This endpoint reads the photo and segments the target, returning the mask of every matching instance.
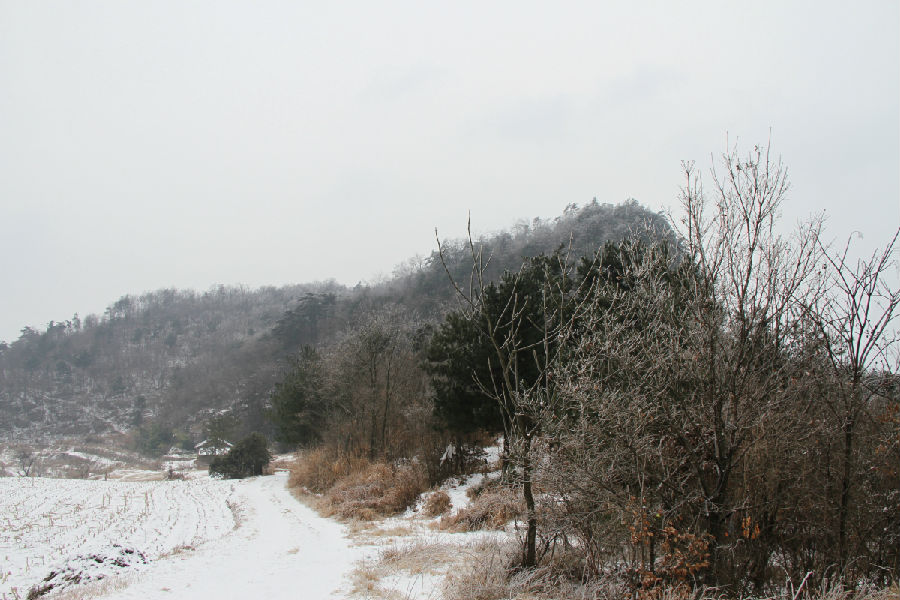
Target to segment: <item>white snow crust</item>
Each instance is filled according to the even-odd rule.
[[[67,480],[17,477],[0,479],[0,599],[24,598],[32,587],[54,584],[46,599],[50,600],[65,586],[87,587],[87,597],[121,600],[171,598],[224,600],[249,598],[322,600],[368,594],[357,586],[360,570],[378,564],[385,549],[444,545],[458,559],[435,563],[425,551],[422,566],[383,574],[377,586],[382,593],[417,600],[438,598],[444,575],[464,558],[465,546],[481,538],[503,539],[515,534],[514,528],[496,532],[451,533],[433,530],[439,518],[424,517],[419,506],[400,516],[373,522],[365,532],[349,535],[346,525],[321,517],[286,490],[287,472],[237,481],[212,480],[200,471],[192,471],[184,481]],[[467,489],[498,473],[488,473],[446,482],[441,488],[451,496],[454,513],[468,505]]]
[[[228,534],[235,527],[235,517],[227,502],[234,492],[233,483],[206,478],[187,481],[134,482],[25,478],[0,478],[0,597],[25,596],[29,588],[54,572],[58,572],[75,562],[93,563],[90,572],[84,574],[95,579],[121,572],[122,568],[114,564],[119,553],[115,546],[140,552],[151,562],[176,550],[200,545]],[[82,559],[91,555],[112,558],[107,563]]]
[[[315,600],[345,595],[346,576],[366,550],[348,545],[345,526],[319,516],[294,498],[285,487],[287,473],[232,482],[199,477],[182,481],[139,482],[21,478],[0,478],[0,598],[24,598],[32,587],[53,583],[64,587],[100,581],[120,581],[98,592],[99,597],[117,599],[173,598],[226,600],[232,598],[300,598]],[[51,600],[58,588],[47,595]]]
[[[235,498],[241,509],[241,526],[227,537],[211,542],[195,552],[182,553],[165,560],[151,563],[131,585],[104,598],[115,600],[132,600],[161,597],[190,600],[207,599],[221,600],[246,598],[323,600],[336,597],[346,597],[346,576],[364,553],[363,549],[349,546],[344,525],[322,517],[295,499],[285,487],[287,473],[281,472],[274,475],[243,480],[235,484]]]

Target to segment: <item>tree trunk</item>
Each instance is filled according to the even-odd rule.
[[[384,396],[384,410],[382,419],[381,436],[381,445],[382,451],[385,456],[388,454],[387,448],[386,437],[387,426],[392,392],[391,387],[391,380],[392,354],[388,359],[385,376],[386,378]]]
[[[838,564],[842,570],[846,562],[847,552],[847,537],[846,526],[849,508],[849,501],[852,472],[852,456],[854,421],[853,417],[848,415],[843,426],[844,440],[844,449],[839,512],[838,553]]]
[[[369,461],[375,461],[377,450],[377,424],[378,420],[377,399],[377,382],[378,376],[377,357],[373,354],[369,357],[370,363],[370,388],[369,392],[370,398],[370,410],[372,411],[369,441]]]
[[[369,449],[368,456],[370,461],[374,461],[376,459],[377,433],[377,410],[373,404],[372,409],[371,423],[369,441]]]
[[[532,486],[532,470],[530,458],[530,449],[531,441],[530,436],[525,434],[525,449],[523,455],[523,495],[526,506],[527,530],[524,550],[523,553],[523,567],[528,568],[533,568],[536,564],[536,529],[537,523],[536,516],[535,503]]]

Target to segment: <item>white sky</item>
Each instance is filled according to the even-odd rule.
[[[277,285],[332,278],[344,283],[372,280],[406,259],[433,250],[435,226],[444,238],[462,236],[469,209],[478,232],[507,228],[520,218],[557,216],[569,202],[619,202],[631,196],[657,211],[676,207],[681,159],[694,159],[705,168],[726,146],[726,134],[745,150],[769,137],[789,168],[793,192],[784,212],[787,223],[824,209],[835,239],[860,230],[864,245],[883,244],[900,224],[900,4],[894,0],[859,2],[449,2],[145,1],[0,1],[0,340],[14,341],[22,327],[97,311],[124,294],[175,286],[203,290],[214,284]]]

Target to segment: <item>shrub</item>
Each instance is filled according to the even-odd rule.
[[[367,520],[399,513],[413,505],[419,496],[427,487],[427,477],[423,468],[416,464],[389,465],[384,463],[371,463],[362,470],[354,472],[342,478],[325,494],[326,512],[346,519],[351,518]]]
[[[420,494],[428,488],[427,468],[417,462],[404,462],[397,464],[370,461],[366,459],[338,455],[324,447],[299,453],[295,464],[291,467],[288,486],[321,495],[317,508],[329,517],[335,515],[341,518],[367,520],[399,513],[414,505]]]
[[[209,467],[209,475],[219,475],[226,478],[241,478],[251,476],[261,475],[271,459],[267,446],[267,440],[262,434],[254,432],[241,440],[224,456],[213,459]]]
[[[447,512],[452,506],[449,495],[443,491],[436,491],[428,496],[423,509],[425,515],[431,517],[437,517]]]
[[[520,499],[514,490],[504,486],[488,486],[475,496],[469,506],[452,515],[441,518],[440,528],[455,531],[475,531],[488,528],[493,529],[501,529],[511,520],[519,517],[524,513],[524,508]]]
[[[341,457],[325,448],[319,448],[298,453],[297,459],[290,468],[288,486],[292,488],[303,488],[307,491],[318,494],[324,493],[337,483],[337,481],[353,473],[361,471],[368,467],[369,462],[364,459],[348,457]]]

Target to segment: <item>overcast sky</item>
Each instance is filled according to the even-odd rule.
[[[0,340],[14,341],[22,328],[101,311],[118,297],[171,286],[204,290],[214,284],[278,285],[334,278],[346,284],[373,280],[412,256],[433,250],[435,226],[445,238],[463,235],[469,209],[477,232],[507,228],[521,218],[558,216],[568,203],[619,202],[631,197],[656,210],[674,209],[681,181],[680,160],[694,159],[706,169],[730,139],[745,150],[769,138],[788,166],[793,187],[783,215],[788,223],[823,209],[835,239],[859,230],[869,246],[884,243],[900,223],[900,6],[896,0],[858,2],[449,2],[147,1],[0,1]]]

